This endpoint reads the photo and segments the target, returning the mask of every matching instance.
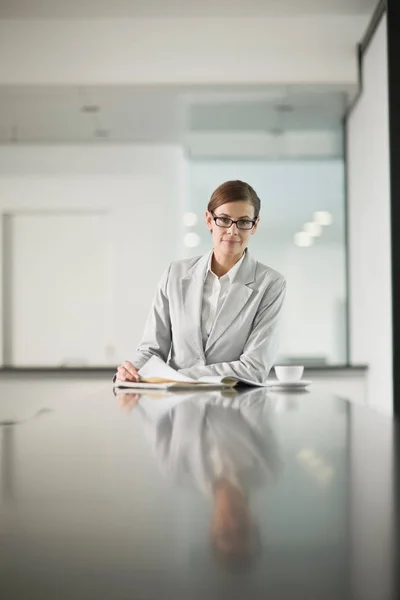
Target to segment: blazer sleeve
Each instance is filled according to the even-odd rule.
[[[170,350],[172,337],[171,330],[169,303],[167,292],[167,287],[171,266],[170,265],[163,275],[159,283],[145,326],[144,333],[135,355],[131,361],[137,369],[140,369],[149,359],[153,355],[157,356],[167,363]]]
[[[267,380],[270,370],[273,365],[277,355],[279,344],[279,324],[286,291],[286,280],[281,276],[273,282],[265,293],[253,323],[253,327],[239,360],[228,362],[223,362],[207,365],[198,365],[180,370],[179,372],[190,377],[197,379],[204,376],[228,376],[235,377],[246,383],[263,385]]]

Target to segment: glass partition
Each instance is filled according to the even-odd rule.
[[[247,160],[199,159],[189,162],[189,193],[187,197],[184,240],[186,256],[206,253],[211,247],[211,239],[205,224],[204,213],[211,193],[221,183],[230,179],[243,179],[255,188],[262,202],[260,226],[250,242],[249,249],[257,260],[279,271],[287,278],[287,294],[282,326],[282,338],[279,362],[300,362],[304,364],[346,364],[346,261],[345,228],[344,163],[342,159],[306,160]]]

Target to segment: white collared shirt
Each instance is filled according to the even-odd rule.
[[[212,272],[211,267],[213,252],[210,255],[204,281],[202,305],[201,323],[203,346],[205,347],[208,338],[214,323],[238,272],[245,256],[245,251],[239,261],[223,276],[219,278]]]

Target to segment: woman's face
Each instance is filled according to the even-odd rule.
[[[257,229],[259,218],[257,220],[253,228],[248,230],[239,228],[233,223],[228,227],[221,227],[214,221],[213,216],[225,219],[252,221],[255,217],[253,204],[245,201],[239,202],[228,202],[218,207],[213,214],[206,210],[206,220],[207,226],[212,233],[214,249],[224,255],[232,257],[241,256],[248,244],[250,236],[254,234]],[[222,224],[229,224],[222,221],[218,221]]]

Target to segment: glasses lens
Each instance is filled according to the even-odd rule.
[[[239,220],[237,223],[238,228],[241,229],[247,230],[252,229],[253,225],[253,222],[249,220]]]
[[[215,221],[217,225],[221,227],[228,228],[230,227],[232,223],[231,219],[222,217],[217,217]]]

